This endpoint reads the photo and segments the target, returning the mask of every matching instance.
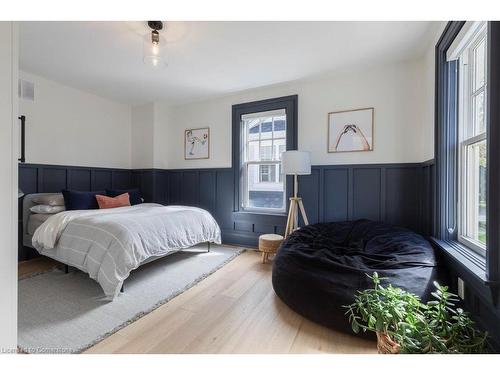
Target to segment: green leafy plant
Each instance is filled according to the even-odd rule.
[[[455,303],[459,301],[456,295],[450,292],[447,286],[442,286],[435,282],[436,291],[431,294],[435,298],[424,305],[416,295],[390,285],[383,286],[377,272],[370,277],[374,284],[374,288],[356,292],[354,303],[346,307],[352,328],[355,333],[370,331],[378,333],[378,337],[388,337],[397,347],[398,352],[405,353],[481,353],[485,352],[487,334],[476,329],[468,314],[460,308],[455,308]]]

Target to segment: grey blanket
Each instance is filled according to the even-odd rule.
[[[220,229],[214,218],[205,210],[193,207],[181,206],[165,206],[154,204],[142,204],[129,207],[96,210],[64,211],[51,217],[37,229],[33,237],[33,246],[42,254],[79,269],[87,273],[100,284],[106,296],[113,300],[118,294],[123,282],[133,270],[149,259],[167,255],[173,252],[190,247],[202,242],[210,242],[221,243]]]

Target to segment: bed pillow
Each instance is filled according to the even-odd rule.
[[[122,207],[130,206],[129,194],[128,193],[124,193],[115,197],[111,197],[103,195],[96,195],[96,199],[98,203],[100,209],[104,209]]]
[[[65,205],[67,210],[80,210],[97,209],[99,208],[95,195],[106,195],[105,191],[86,192],[71,190],[61,190],[64,197]]]
[[[64,203],[65,204],[63,195],[60,193],[56,194],[50,194],[38,196],[33,198],[33,202],[37,203],[39,205],[60,206],[64,206]]]
[[[41,204],[29,208],[32,213],[39,214],[55,214],[66,210],[65,206],[63,205],[49,205]]]
[[[129,193],[130,203],[132,205],[134,205],[142,203],[143,201],[141,197],[140,191],[137,187],[136,189],[113,190],[107,189],[106,190],[107,195],[111,197],[115,197],[125,193]]]

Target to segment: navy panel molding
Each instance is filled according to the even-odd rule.
[[[54,192],[66,188],[81,190],[99,190],[109,188],[117,189],[139,187],[146,202],[198,206],[211,212],[221,227],[224,242],[250,246],[256,246],[261,233],[283,233],[286,223],[286,215],[249,214],[234,211],[234,171],[230,168],[180,169],[173,170],[147,169],[135,170],[27,164],[19,164],[19,186],[25,193]],[[299,195],[303,198],[310,223],[370,218],[408,227],[425,234],[431,227],[428,214],[432,207],[424,188],[429,183],[431,163],[404,163],[399,164],[331,165],[313,166],[311,175],[299,177]]]
[[[137,187],[139,186],[134,184],[132,178],[132,171],[127,169],[120,169],[91,167],[69,166],[21,163],[19,166],[19,188],[26,194],[47,192],[59,192],[63,189],[68,189],[88,191],[88,190],[121,189]]]
[[[352,170],[352,216],[348,219],[355,219],[364,218],[377,221],[382,220],[382,214],[381,210],[383,197],[385,198],[384,192],[382,188],[382,176],[383,168],[353,168]]]
[[[63,189],[84,190],[82,191],[112,189],[123,189],[137,187],[142,187],[138,184],[134,184],[132,177],[132,171],[127,169],[121,169],[52,165],[20,163],[19,166],[19,187],[25,194],[36,193],[44,193],[59,192]],[[37,255],[32,249],[26,248],[22,245],[22,199],[19,199],[19,216],[18,221],[19,233],[18,260],[21,261]],[[142,192],[143,196],[149,198],[151,202],[153,195],[149,190],[149,185],[147,190]],[[148,182],[147,178],[141,178],[140,181],[146,183]]]
[[[430,197],[424,187],[428,184],[433,162],[421,163],[352,165],[327,165],[313,166],[311,175],[299,177],[299,195],[303,198],[310,223],[369,218],[407,227],[425,235],[431,226],[428,214],[431,209]],[[234,211],[234,177],[232,168],[211,168],[208,169],[149,170],[131,173],[140,175],[139,186],[144,187],[154,181],[151,201],[159,203],[189,205],[204,208],[211,212],[221,227],[224,242],[250,246],[257,246],[258,236],[263,233],[283,233],[286,223],[286,215],[251,214]]]
[[[323,183],[322,185],[323,191],[332,192],[336,192],[324,194],[324,200],[322,210],[323,218],[325,222],[344,221],[348,219],[349,215],[349,199],[352,194],[349,194],[349,168],[325,168],[323,172]]]
[[[104,170],[105,171],[99,170],[93,170],[95,171],[91,171],[93,183],[93,185],[91,184],[93,188],[92,190],[98,191],[101,190],[105,190],[107,186],[112,186],[113,176],[113,172],[108,171]],[[130,175],[129,178],[130,180]]]
[[[420,211],[419,215],[421,222],[421,233],[429,237],[435,233],[435,196],[436,198],[435,189],[435,178],[436,168],[433,160],[431,160],[422,164],[422,172],[420,184]]]

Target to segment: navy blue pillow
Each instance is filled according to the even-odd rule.
[[[106,189],[107,196],[114,197],[125,193],[129,193],[129,198],[131,206],[132,205],[134,205],[142,203],[142,201],[140,192],[141,191],[137,188],[133,189],[115,190]]]
[[[105,191],[86,192],[71,190],[62,190],[63,197],[65,202],[66,210],[77,210],[98,209],[99,207],[95,195],[106,195]]]

